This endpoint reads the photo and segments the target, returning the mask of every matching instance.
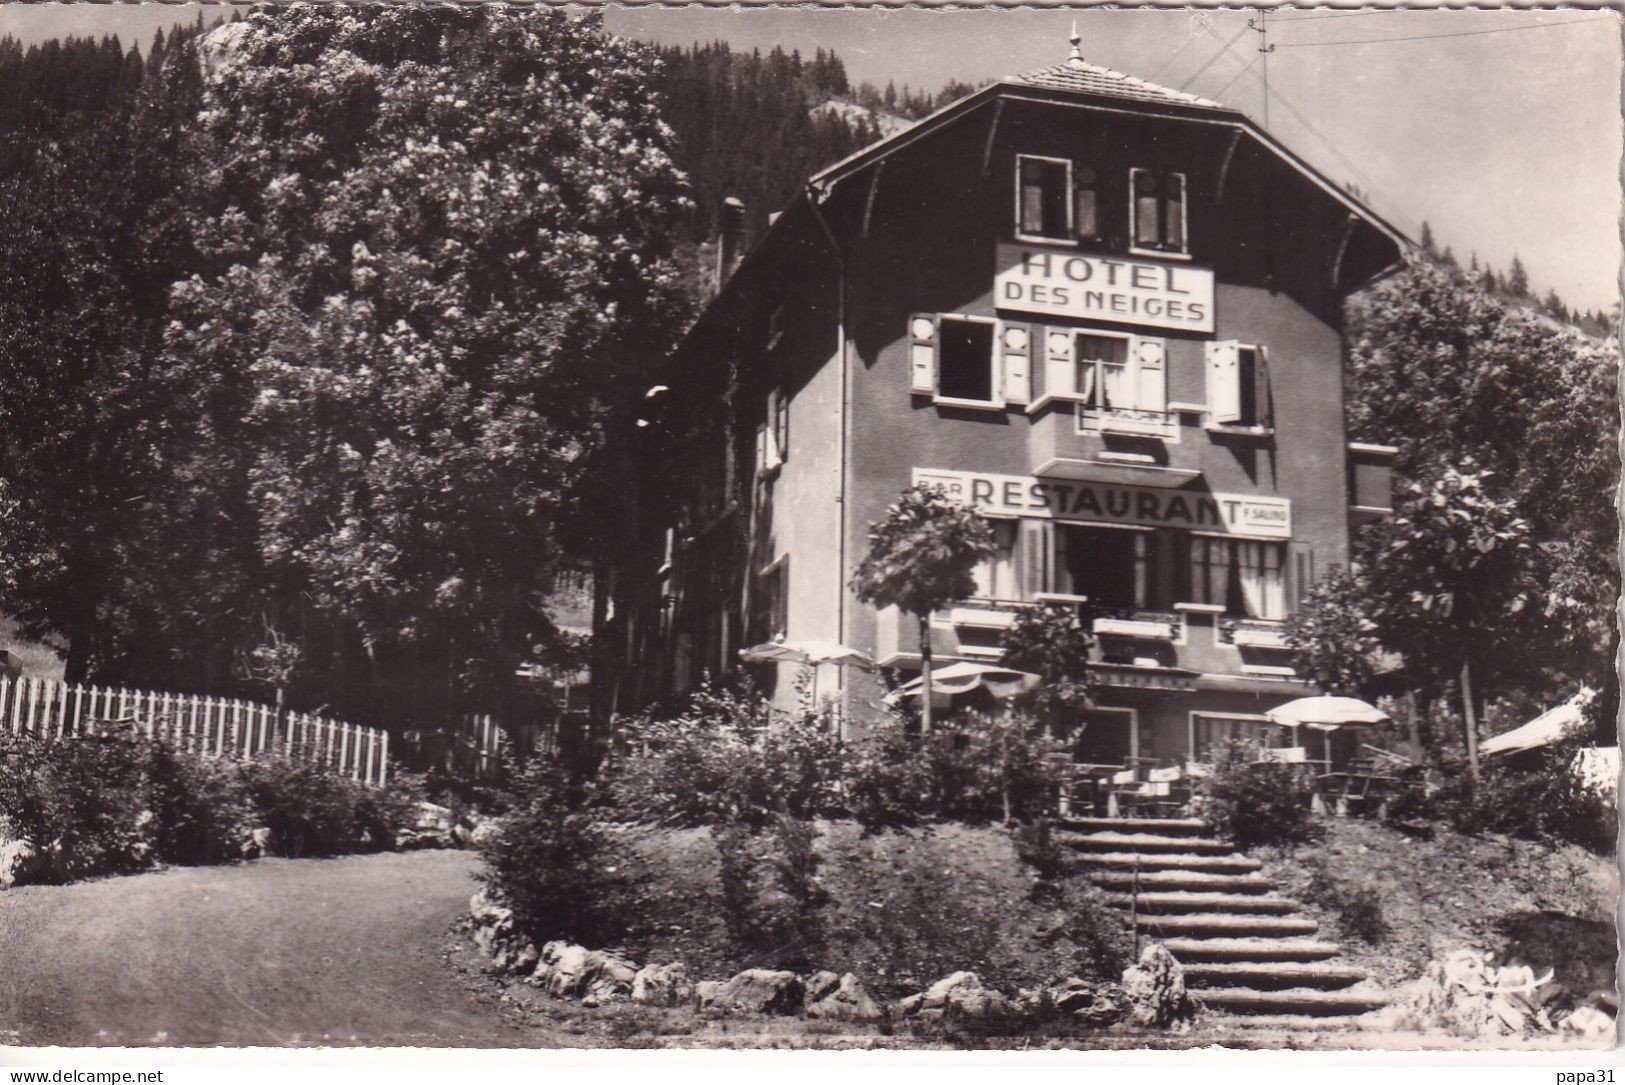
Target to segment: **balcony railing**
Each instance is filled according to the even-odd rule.
[[[1077,432],[1082,433],[1100,433],[1173,439],[1178,437],[1179,417],[1174,412],[1093,406],[1079,402],[1077,406]]]
[[[1238,647],[1280,650],[1289,650],[1284,627],[1280,621],[1229,617],[1219,620],[1218,629],[1220,642]]]
[[[1184,627],[1184,614],[1172,612],[1133,610],[1120,610],[1097,616],[1093,622],[1093,631],[1097,636],[1156,641],[1171,642],[1182,639]]]

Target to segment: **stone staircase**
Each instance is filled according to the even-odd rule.
[[[1181,964],[1190,994],[1212,1014],[1238,1027],[1288,1029],[1336,1028],[1386,1004],[1386,996],[1364,971],[1338,962],[1340,946],[1318,938],[1318,924],[1302,915],[1300,903],[1276,894],[1277,885],[1259,873],[1262,864],[1209,835],[1212,827],[1198,819],[1064,818],[1056,826],[1057,842],[1073,852],[1072,866],[1106,892],[1112,905],[1132,913],[1141,938],[1160,940]]]

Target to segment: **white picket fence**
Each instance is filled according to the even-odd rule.
[[[305,713],[284,712],[279,727],[275,708],[243,700],[68,684],[50,679],[0,677],[0,731],[43,738],[70,738],[127,728],[151,738],[161,738],[180,749],[211,756],[250,759],[280,755],[312,763],[377,787],[386,784],[389,761],[389,733]]]

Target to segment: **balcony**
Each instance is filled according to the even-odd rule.
[[[1136,611],[1118,616],[1096,618],[1093,623],[1093,631],[1096,636],[1171,643],[1181,639],[1183,630],[1183,614],[1146,611]]]
[[[1220,643],[1230,644],[1240,648],[1286,651],[1291,650],[1282,623],[1278,621],[1255,619],[1225,618],[1220,621],[1218,630]]]
[[[1073,402],[1055,400],[1035,413],[1029,432],[1029,455],[1033,473],[1041,477],[1117,485],[1168,488],[1184,486],[1201,477],[1199,468],[1170,466],[1164,439],[1178,432],[1178,415],[1149,412],[1100,412]],[[1081,412],[1111,415],[1111,428],[1103,429],[1091,422],[1086,425]]]
[[[1076,431],[1080,434],[1091,434],[1095,433],[1154,438],[1160,440],[1178,440],[1180,416],[1175,412],[1146,410],[1127,408],[1110,408],[1094,407],[1079,403],[1076,407]]]

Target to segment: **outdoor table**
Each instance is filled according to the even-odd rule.
[[[1399,783],[1399,777],[1369,772],[1344,771],[1319,774],[1315,778],[1315,812],[1327,813],[1326,799],[1332,799],[1332,810],[1339,816],[1348,816],[1351,802],[1363,805],[1373,798],[1385,801],[1390,786]]]
[[[1090,801],[1096,812],[1100,812],[1101,800],[1104,794],[1107,816],[1115,816],[1116,800],[1115,794],[1108,789],[1112,778],[1126,770],[1126,766],[1120,764],[1082,763],[1074,763],[1069,766],[1075,778],[1089,781],[1091,791]]]

